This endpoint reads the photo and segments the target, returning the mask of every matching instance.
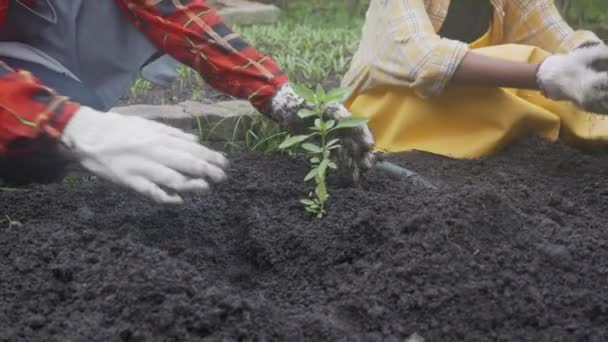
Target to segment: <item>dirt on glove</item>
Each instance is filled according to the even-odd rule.
[[[566,146],[529,139],[516,144],[498,156],[479,161],[458,161],[422,153],[405,153],[387,159],[425,175],[440,188],[435,191],[423,191],[374,171],[368,174],[358,187],[332,186],[327,218],[319,221],[304,211],[299,201],[313,185],[302,183],[308,164],[294,157],[246,152],[232,154],[231,180],[216,188],[211,196],[190,196],[183,207],[164,207],[99,180],[31,187],[0,194],[0,213],[11,218],[0,225],[0,341],[407,341],[457,341],[604,341],[608,339],[608,151],[582,152]]]

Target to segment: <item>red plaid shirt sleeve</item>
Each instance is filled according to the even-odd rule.
[[[13,70],[0,60],[0,156],[15,156],[21,153],[27,153],[32,141],[42,138],[50,138],[55,139],[59,137],[65,126],[79,106],[41,84],[32,74],[24,70]],[[2,28],[7,12],[10,0],[0,0],[0,29]]]
[[[72,102],[66,97],[61,96],[43,85],[30,73],[24,70],[14,70],[0,61],[0,156],[16,156],[21,153],[28,153],[31,146],[29,143],[40,138],[58,138],[69,120],[80,106],[76,103]]]
[[[8,10],[9,0],[0,0],[0,28],[2,28],[2,26],[5,20],[6,15]]]
[[[236,97],[249,99],[256,108],[264,112],[272,97],[280,86],[287,82],[287,77],[273,60],[254,49],[242,40],[239,35],[233,32],[207,4],[205,0],[139,0],[116,0],[117,4],[122,7],[130,18],[158,47],[183,63],[199,71],[209,84],[219,90]],[[28,144],[41,138],[58,138],[69,120],[80,106],[46,87],[30,73],[24,70],[13,70],[0,60],[0,156],[15,155],[28,152]],[[0,30],[7,14],[10,0],[0,0]]]
[[[281,85],[287,82],[287,77],[273,60],[259,52],[244,41],[241,37],[225,24],[215,11],[203,0],[115,0],[125,11],[138,28],[142,30],[150,40],[163,50],[181,62],[197,70],[211,86],[229,95],[247,99],[259,110],[265,113],[272,97]]]

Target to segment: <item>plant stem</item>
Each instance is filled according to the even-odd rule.
[[[322,152],[321,150],[322,155],[320,159],[322,163],[325,159],[326,154],[327,156],[327,147],[326,142],[327,132],[324,128],[321,133],[321,142]],[[320,215],[323,215],[325,211],[324,206],[325,208],[325,201],[320,201]],[[321,181],[325,183],[325,176],[324,174]]]

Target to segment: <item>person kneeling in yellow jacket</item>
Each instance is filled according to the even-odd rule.
[[[377,151],[391,152],[419,150],[456,158],[476,158],[494,154],[516,139],[525,135],[539,135],[551,141],[561,139],[570,144],[594,144],[608,142],[608,118],[601,115],[608,113],[608,48],[593,32],[573,30],[562,18],[553,0],[372,0],[368,10],[360,44],[342,85],[353,89],[345,105],[355,114],[369,118],[369,128],[375,136]]]

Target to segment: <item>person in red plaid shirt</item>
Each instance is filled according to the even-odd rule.
[[[157,122],[108,112],[117,99],[127,90],[141,69],[166,54],[198,71],[211,86],[229,95],[247,99],[262,113],[293,131],[300,129],[304,123],[296,113],[308,104],[293,92],[287,77],[273,60],[254,49],[225,24],[205,0],[126,0],[106,1],[0,0],[0,179],[55,179],[69,160],[74,159],[94,174],[144,194],[161,203],[182,203],[180,193],[189,191],[206,192],[210,183],[225,180],[225,169],[228,163],[224,156],[197,143],[195,136]],[[367,127],[362,125],[345,132],[342,153],[343,167],[349,167],[356,174],[371,167],[373,139]],[[342,104],[327,108],[327,114],[337,119],[352,115]]]

